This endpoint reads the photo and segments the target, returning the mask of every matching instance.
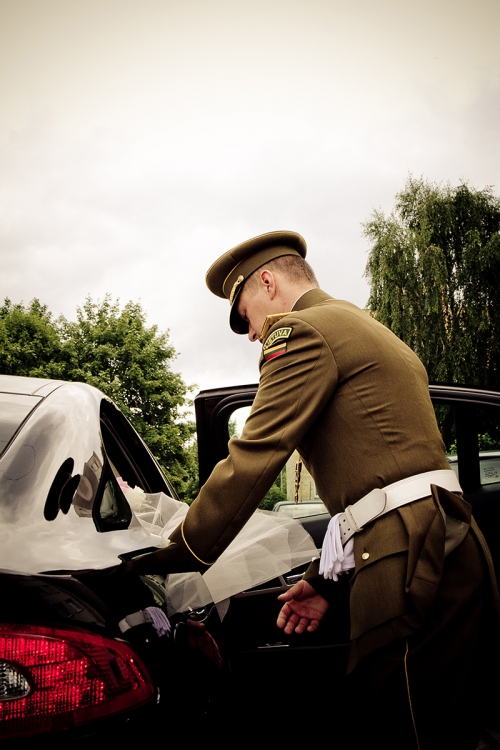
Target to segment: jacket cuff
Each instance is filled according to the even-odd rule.
[[[180,525],[170,536],[170,544],[165,548],[144,555],[123,563],[119,565],[116,571],[118,575],[137,575],[158,574],[166,576],[170,573],[197,571],[203,574],[211,566],[203,564],[188,548],[183,538]]]
[[[332,602],[335,597],[336,590],[335,587],[338,586],[338,582],[325,578],[319,574],[319,569],[320,559],[315,559],[308,567],[303,577],[315,590],[319,594],[324,597],[327,601]]]

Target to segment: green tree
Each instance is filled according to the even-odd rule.
[[[147,327],[145,315],[139,303],[128,302],[121,310],[118,301],[113,302],[108,295],[98,304],[88,297],[82,308],[77,308],[77,320],[73,322],[61,317],[54,322],[46,306],[34,299],[28,306],[14,305],[7,299],[0,309],[0,371],[9,374],[56,378],[87,383],[96,387],[110,397],[130,420],[160,463],[168,472],[182,497],[195,495],[197,484],[197,460],[193,447],[195,425],[184,413],[190,391],[179,374],[172,371],[171,365],[176,356],[175,350],[169,342],[168,333],[160,333],[156,326]]]
[[[171,370],[170,365],[176,354],[168,339],[168,333],[159,333],[156,326],[147,327],[143,310],[139,303],[129,302],[121,309],[118,301],[113,302],[108,294],[101,303],[95,303],[89,296],[81,309],[77,307],[77,321],[72,322],[62,319],[60,324],[67,364],[66,379],[85,382],[101,390],[113,400],[130,420],[158,460],[167,470],[182,494],[189,481],[193,466],[185,447],[194,434],[194,424],[185,418],[182,409],[187,403],[188,389],[180,375]]]
[[[464,383],[494,389],[500,389],[500,201],[490,189],[476,190],[464,183],[455,188],[431,183],[409,176],[403,191],[397,194],[394,212],[389,217],[376,210],[364,225],[364,235],[372,242],[366,272],[371,288],[368,306],[374,316],[393,331],[417,353],[433,381]]]
[[[272,511],[276,503],[287,500],[286,487],[286,469],[284,467],[272,485],[259,505],[259,509],[264,510]],[[283,491],[282,487],[286,488]]]
[[[59,329],[47,307],[35,299],[28,305],[13,304],[7,297],[0,309],[0,372],[4,374],[38,377],[64,378],[63,348]]]

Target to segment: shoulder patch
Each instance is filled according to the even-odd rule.
[[[279,356],[286,353],[287,349],[287,341],[282,341],[275,346],[271,347],[264,352],[263,353],[264,363]]]
[[[289,338],[292,332],[292,327],[287,326],[279,328],[270,334],[267,338],[263,345],[263,352],[266,353],[278,341]],[[286,342],[285,344],[285,351],[286,349]]]
[[[263,345],[263,355],[264,363],[286,353],[287,349],[287,340],[292,332],[292,326],[287,326],[276,329],[269,335]]]

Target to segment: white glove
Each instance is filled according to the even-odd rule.
[[[343,573],[355,567],[353,546],[354,548],[353,537],[350,538],[344,548],[342,545],[340,535],[339,519],[340,513],[332,517],[329,523],[324,539],[321,554],[319,572],[326,579],[332,579],[338,582],[338,575]]]

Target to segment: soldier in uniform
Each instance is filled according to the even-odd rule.
[[[229,457],[217,465],[167,548],[120,566],[120,573],[175,572],[194,569],[203,572],[213,564],[254,512],[293,450],[297,448],[332,516],[341,514],[339,523],[357,522],[344,511],[373,492],[396,484],[402,494],[399,506],[373,520],[368,511],[363,528],[350,537],[350,593],[351,649],[346,690],[351,690],[350,747],[374,745],[387,748],[475,748],[479,723],[474,704],[482,622],[485,615],[485,565],[479,532],[472,533],[470,508],[452,484],[440,479],[451,474],[428,392],[427,373],[416,355],[388,329],[349,302],[336,300],[320,289],[306,258],[306,243],[298,233],[272,232],[247,241],[221,256],[207,272],[207,285],[214,294],[230,300],[230,328],[262,344],[259,390],[240,438],[229,441]],[[287,633],[316,630],[327,610],[335,582],[320,573],[319,561],[313,561],[303,580],[281,597],[283,604],[277,623]]]

